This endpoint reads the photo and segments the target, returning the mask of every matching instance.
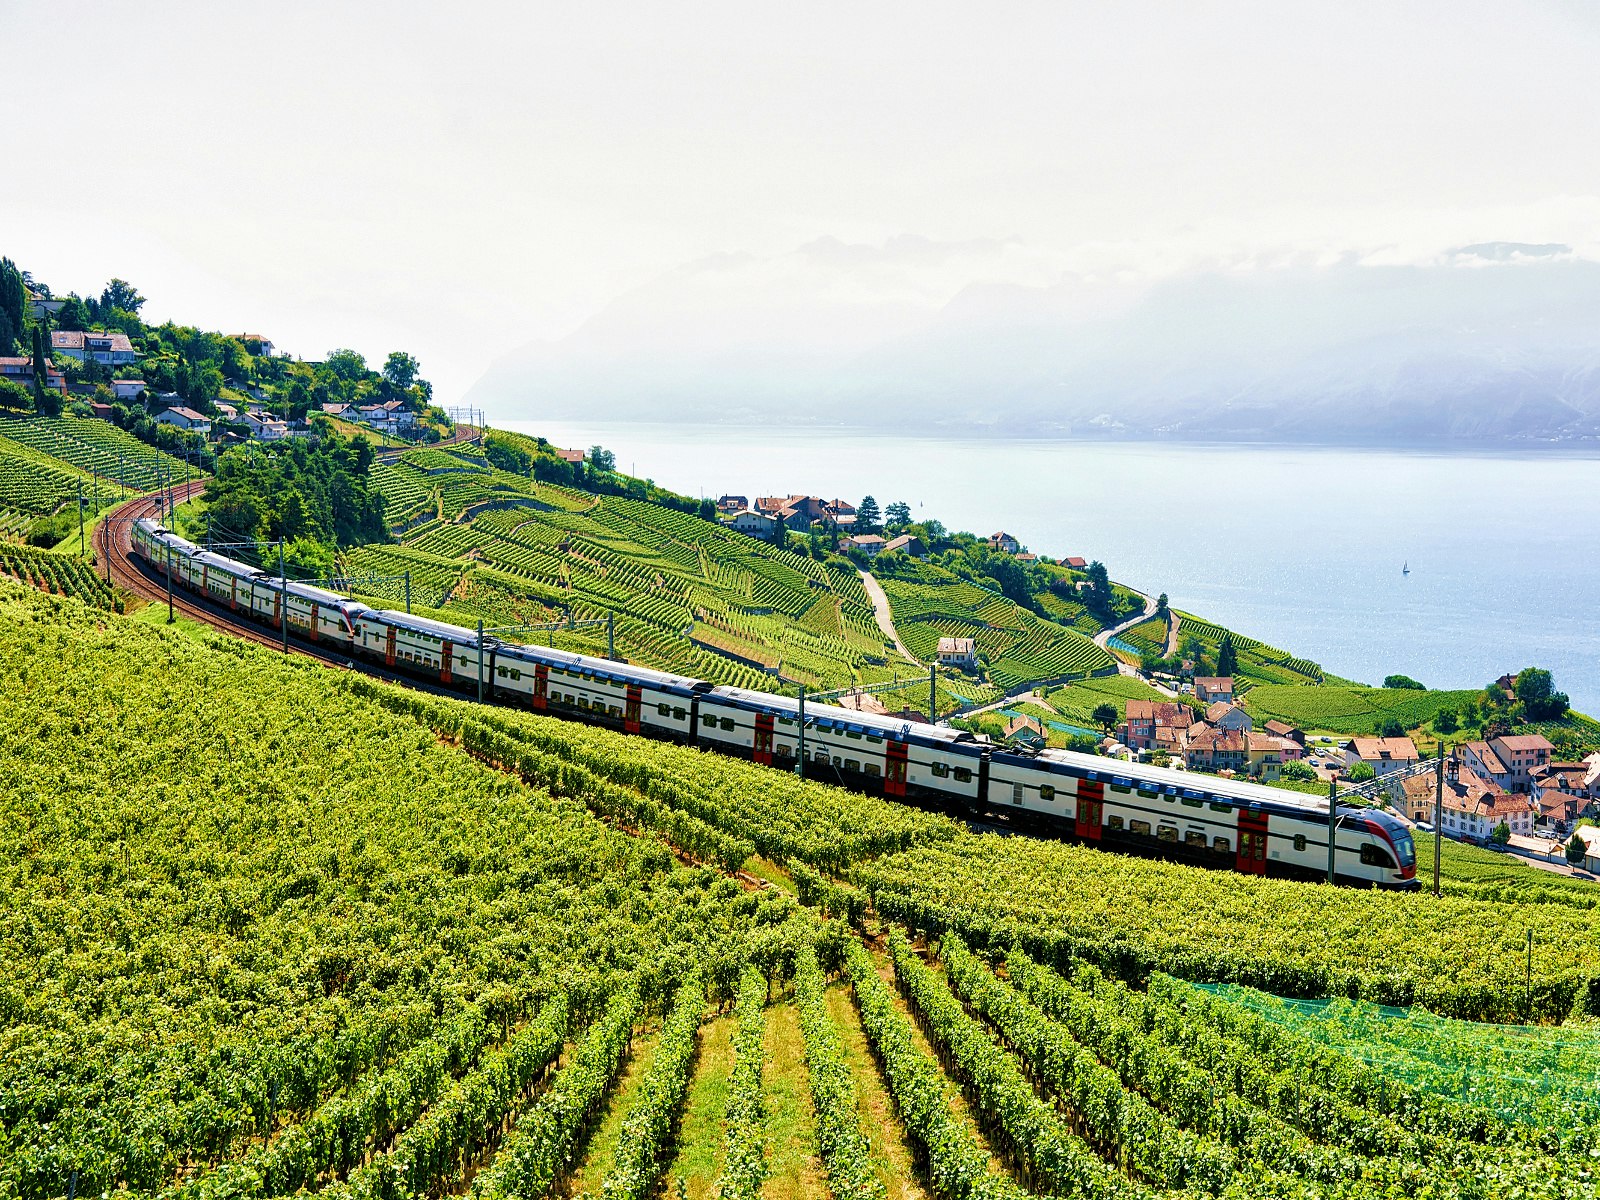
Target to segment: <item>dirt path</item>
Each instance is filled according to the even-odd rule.
[[[864,587],[873,604],[875,620],[881,630],[903,656],[914,663],[920,663],[919,659],[911,653],[901,640],[893,621],[889,601],[880,584],[870,573],[864,570],[859,570],[859,574]]]

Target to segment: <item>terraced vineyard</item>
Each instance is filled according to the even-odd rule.
[[[67,416],[53,418],[0,416],[0,437],[64,462],[83,472],[99,476],[101,480],[139,491],[155,490],[165,475],[182,481],[187,470],[192,477],[203,477],[205,473],[143,442],[105,420]],[[10,503],[1,496],[0,503]]]
[[[80,489],[91,509],[102,508],[117,498],[116,488],[105,481],[97,481],[62,462],[19,442],[0,436],[0,507],[5,513],[0,522],[7,530],[14,530],[33,517],[50,514],[76,502]]]
[[[1239,664],[1236,676],[1247,684],[1287,684],[1322,683],[1325,674],[1317,663],[1303,659],[1190,614],[1179,612],[1180,625],[1179,642],[1192,636],[1199,639],[1208,654],[1214,657],[1225,633],[1231,633]]]
[[[0,713],[1,928],[0,1195],[28,1200],[118,1192],[133,1200],[535,1198],[559,1195],[976,1198],[1151,1196],[1474,1200],[1595,1196],[1593,1040],[1582,1026],[1515,1031],[1450,1025],[1328,1005],[1350,1033],[1332,1047],[1304,1034],[1313,1010],[1175,979],[1275,982],[1281,991],[1401,993],[1453,1010],[1515,1002],[1494,930],[1539,922],[1530,1002],[1549,1021],[1596,996],[1595,910],[1573,904],[1337,892],[961,831],[945,818],[704,753],[406,690],[221,638],[145,627],[0,580],[0,661],[23,682]],[[1404,1059],[1402,1072],[1372,1052],[1379,1042]],[[925,948],[888,919],[937,938]],[[1491,1071],[1493,1088],[1462,1089]]]
[[[111,587],[82,559],[0,542],[0,572],[47,593],[75,597],[96,608],[114,608],[115,600]]]
[[[1003,693],[1033,681],[1081,678],[1115,671],[1115,660],[1083,633],[1037,616],[1003,596],[971,584],[935,566],[920,564],[879,580],[891,604],[895,625],[909,650],[927,663],[935,660],[940,637],[975,637],[986,680]]]
[[[1427,691],[1326,685],[1312,687],[1263,684],[1250,690],[1243,698],[1244,707],[1259,721],[1279,719],[1306,730],[1325,730],[1337,733],[1364,733],[1386,719],[1395,719],[1408,729],[1424,724],[1442,709],[1455,709],[1480,695],[1477,691]]]
[[[347,555],[346,571],[353,577],[411,572],[414,606],[469,626],[482,617],[489,626],[548,622],[569,614],[576,619],[614,618],[617,652],[633,662],[772,691],[803,683],[816,690],[915,674],[914,664],[898,663],[873,619],[870,602],[855,572],[834,570],[682,512],[631,499],[584,493],[494,470],[470,450],[408,452],[374,477],[401,521],[435,510],[444,516],[407,531],[403,547],[367,547]],[[556,645],[590,649],[597,644],[594,632],[556,635]],[[391,603],[397,599],[391,585],[375,597]]]

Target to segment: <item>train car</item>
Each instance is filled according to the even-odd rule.
[[[510,697],[536,710],[577,716],[620,727],[627,732],[642,733],[684,741],[695,741],[699,698],[712,688],[707,682],[639,666],[535,645],[498,643],[491,661],[496,694]]]
[[[480,653],[484,656],[483,670],[492,673],[488,665],[490,646],[479,649],[475,632],[461,627],[399,611],[366,608],[354,617],[353,650],[389,667],[454,687],[475,687],[480,672]]]
[[[824,704],[806,704],[804,738],[805,774],[821,780],[877,790],[891,796],[928,796],[965,806],[978,803],[984,744],[967,731],[907,722],[902,719]],[[701,697],[699,742],[768,765],[792,769],[802,751],[797,698],[719,685]]]
[[[1055,750],[1026,754],[997,749],[989,756],[985,792],[987,809],[996,813],[1020,813],[1093,844],[1148,853],[1254,874],[1309,879],[1326,879],[1328,860],[1328,800],[1256,784]],[[1409,890],[1417,887],[1414,844],[1407,828],[1387,813],[1343,805],[1336,816],[1335,877],[1341,883]]]

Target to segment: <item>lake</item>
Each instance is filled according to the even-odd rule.
[[[860,432],[606,423],[505,423],[572,448],[600,444],[616,452],[618,467],[694,496],[810,494],[909,502],[915,515],[983,535],[1006,529],[1036,553],[1103,560],[1114,578],[1154,594],[1165,591],[1173,605],[1316,661],[1335,674],[1376,683],[1389,673],[1406,673],[1433,687],[1473,687],[1526,665],[1548,666],[1577,709],[1600,716],[1600,627],[1594,603],[1600,592],[1600,458],[1549,451],[1474,454],[1290,447],[902,438]]]

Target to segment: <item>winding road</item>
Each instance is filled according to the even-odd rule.
[[[901,640],[894,624],[888,599],[880,584],[869,571],[858,569],[862,584],[873,604],[875,620],[881,630],[892,642],[898,651],[911,662],[921,664],[921,660],[911,653]]]

